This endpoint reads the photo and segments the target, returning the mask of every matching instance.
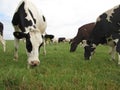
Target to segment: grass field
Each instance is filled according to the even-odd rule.
[[[41,48],[40,57],[41,64],[37,67],[32,69],[27,69],[27,59],[24,46],[25,46],[23,42],[20,43],[19,54],[19,59],[17,62],[13,60],[13,52],[14,50],[13,45],[13,41],[7,41],[7,50],[4,54],[1,44],[0,47],[0,90],[120,90],[120,66],[117,65],[117,60],[115,61],[109,61],[110,57],[108,54],[109,47],[105,46],[101,46],[97,47],[95,55],[94,55],[90,61],[85,61],[83,55],[83,50],[84,49],[79,46],[76,51],[77,52],[72,53],[68,52],[70,47],[68,43],[62,43],[55,45],[47,45],[46,47],[47,51],[47,55],[45,57],[43,53],[43,48]]]

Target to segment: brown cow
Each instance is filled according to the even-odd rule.
[[[76,36],[71,40],[70,45],[71,43],[70,52],[74,52],[76,49],[79,43],[83,41],[83,40],[87,40],[89,37],[89,36],[95,25],[94,21],[93,23],[89,23],[82,26],[78,29],[78,32]]]

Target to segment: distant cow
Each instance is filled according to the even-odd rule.
[[[71,38],[65,38],[65,42],[69,42],[70,44]]]
[[[28,66],[35,66],[39,65],[40,62],[39,57],[39,50],[44,41],[43,42],[42,34],[45,33],[46,25],[47,27],[46,22],[46,20],[44,16],[40,13],[38,12],[36,8],[30,0],[23,0],[19,5],[15,13],[14,14],[12,21],[13,26],[15,30],[15,32],[13,34],[15,38],[15,46],[14,59],[17,60],[18,58],[18,49],[19,39],[21,39],[25,38],[26,42],[25,41],[26,45],[26,50],[28,58]]]
[[[5,40],[3,38],[3,32],[4,26],[2,22],[0,22],[0,41],[3,46],[4,53],[6,51],[6,47]]]
[[[87,24],[86,24],[82,26],[78,29],[78,32],[76,36],[70,41],[71,47],[70,48],[70,52],[74,52],[76,49],[79,43],[80,43],[84,40],[87,40],[89,38],[90,34],[92,31],[95,25],[95,23],[89,23]]]
[[[63,42],[65,42],[65,37],[59,37],[58,39],[58,43]]]
[[[92,32],[88,41],[87,40],[87,45],[84,47],[85,49],[84,55],[85,59],[91,59],[91,56],[96,48],[99,44],[108,44],[112,47],[112,51],[111,53],[112,59],[115,59],[115,51],[117,51],[118,55],[118,64],[120,64],[120,5],[119,5],[117,6],[116,6],[113,8],[107,11],[100,15],[97,19],[96,24]]]
[[[59,37],[59,38],[54,37],[52,40],[53,43],[56,43],[65,42],[65,39],[67,38],[63,37]]]
[[[52,42],[52,40],[54,37],[54,35],[49,34],[45,34],[44,39],[45,37],[45,42],[48,43]]]

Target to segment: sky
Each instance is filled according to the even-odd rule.
[[[120,4],[120,0],[29,0],[32,1],[34,3],[40,12],[42,11],[42,12],[46,18],[47,22],[47,26],[46,33],[55,35],[55,37],[61,37],[72,38],[77,35],[78,28],[85,24],[93,22],[95,22],[97,17],[101,14],[109,9],[113,8],[115,6]],[[18,5],[21,0],[0,0],[0,20],[4,25],[4,39],[14,39],[13,34],[14,30],[12,25],[11,22],[13,15]]]

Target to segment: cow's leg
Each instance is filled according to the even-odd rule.
[[[112,48],[110,52],[108,53],[111,55],[111,59],[114,60],[115,60],[116,52],[116,46],[112,47],[110,48]]]
[[[117,43],[116,50],[118,54],[118,63],[120,66],[120,38],[119,41]]]
[[[5,41],[1,35],[0,36],[0,41],[3,47],[3,50],[5,53],[6,49],[6,45]]]
[[[116,43],[112,40],[108,41],[107,44],[111,47],[109,53],[111,55],[111,59],[109,60],[115,60],[116,50]]]
[[[87,40],[82,40],[82,47],[85,47],[87,44]]]
[[[44,39],[43,40],[43,44],[44,52],[43,52],[45,56],[46,54],[46,44]]]
[[[15,46],[14,55],[14,60],[18,60],[18,53],[19,43],[19,39],[16,39],[15,37],[14,42],[14,48]]]

